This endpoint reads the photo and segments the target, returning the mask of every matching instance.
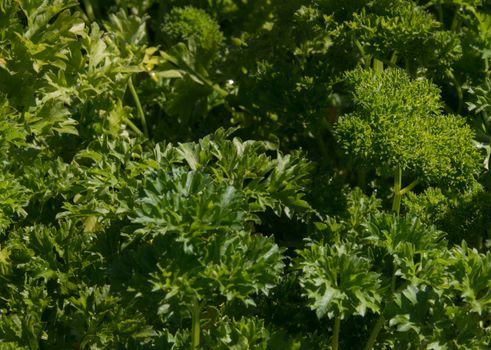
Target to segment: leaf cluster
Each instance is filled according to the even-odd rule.
[[[361,161],[364,165],[381,169],[390,174],[399,167],[411,178],[417,178],[426,184],[435,184],[439,186],[454,188],[464,187],[471,183],[479,171],[480,156],[471,141],[473,132],[459,117],[442,114],[437,88],[424,78],[413,80],[404,71],[396,69],[388,69],[381,72],[357,70],[346,74],[347,87],[351,90],[353,111],[341,117],[336,126],[336,135],[343,148],[352,159]]]
[[[268,0],[169,0],[81,0],[0,0],[0,349],[364,349],[481,349],[490,347],[489,164],[489,49],[491,41],[490,7],[481,0],[410,1]],[[393,197],[393,211],[386,209],[389,197]]]
[[[377,199],[364,197],[358,190],[349,197],[350,215],[342,220],[328,219],[317,226],[322,230],[318,239],[311,241],[306,249],[299,252],[297,267],[302,271],[300,283],[311,308],[320,316],[343,320],[342,324],[359,321],[355,316],[369,313],[375,316],[375,321],[369,322],[369,328],[360,334],[351,334],[368,347],[410,348],[451,346],[451,348],[484,347],[490,342],[488,325],[481,321],[488,312],[485,306],[489,285],[485,283],[489,256],[468,248],[465,242],[448,249],[443,232],[425,224],[413,216],[399,217],[379,211]],[[461,323],[465,318],[469,323],[465,325]]]

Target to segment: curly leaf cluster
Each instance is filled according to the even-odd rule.
[[[353,19],[346,23],[350,29],[349,34],[353,40],[363,43],[365,52],[381,59],[387,60],[400,58],[406,60],[406,64],[422,65],[433,68],[434,67],[443,72],[444,68],[449,67],[461,58],[462,50],[458,36],[454,32],[443,30],[442,25],[430,14],[412,2],[397,0],[376,1],[368,7],[371,11],[353,13]]]
[[[341,117],[336,126],[336,135],[344,150],[351,156],[370,167],[393,171],[398,167],[403,168],[403,173],[419,179],[427,184],[433,184],[444,187],[464,187],[471,183],[480,170],[480,156],[472,141],[473,132],[460,117],[442,114],[438,89],[425,78],[413,80],[404,71],[397,69],[388,69],[379,73],[368,70],[357,70],[347,73],[346,81],[352,95],[353,111]]]
[[[164,18],[164,22],[161,29],[169,45],[173,45],[179,42],[194,40],[197,46],[206,52],[213,53],[221,44],[223,40],[223,36],[219,26],[204,10],[189,6],[185,7],[174,7]]]

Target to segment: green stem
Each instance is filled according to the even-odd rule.
[[[406,72],[410,73],[410,69],[409,71],[410,66],[409,59],[406,57],[404,57],[404,61],[405,67]]]
[[[193,297],[192,314],[192,349],[195,350],[199,348],[200,340],[200,308],[197,297]]]
[[[140,118],[143,129],[144,135],[148,138],[149,136],[148,129],[145,117],[142,106],[141,105],[140,100],[132,82],[131,76],[128,80],[128,86],[135,103],[137,110],[138,114]]]
[[[376,73],[380,73],[383,72],[383,62],[375,58],[373,60],[373,66],[374,70]]]
[[[394,194],[392,210],[396,212],[397,216],[399,216],[400,211],[401,197],[402,199],[401,190],[402,174],[402,170],[400,166],[398,166],[395,172],[394,179]]]
[[[489,77],[490,73],[491,73],[489,69],[489,61],[487,57],[485,57],[483,58],[485,67],[485,73],[486,77]]]
[[[390,59],[390,64],[393,66],[395,66],[398,58],[397,53],[397,51],[394,51]]]
[[[406,187],[402,188],[402,170],[399,165],[396,169],[394,176],[394,194],[392,210],[396,212],[397,216],[399,216],[402,196],[410,191],[422,181],[418,178],[413,181]]]
[[[401,196],[405,194],[410,191],[421,182],[420,179],[416,179],[407,186],[404,188],[400,190],[400,192]]]
[[[460,113],[462,109],[463,103],[463,92],[461,86],[450,69],[446,71],[448,77],[453,84],[454,84],[457,94],[458,98],[458,102],[457,113]]]
[[[217,84],[211,84],[206,81],[204,82],[208,85],[223,98],[228,96],[229,95],[228,92],[223,89]]]
[[[459,19],[458,10],[456,10],[453,17],[450,30],[455,32],[460,23]]]
[[[380,316],[377,320],[372,330],[369,338],[364,348],[364,350],[372,350],[378,336],[378,335],[382,329],[385,321],[384,315],[380,315]]]
[[[481,114],[482,128],[482,130],[485,134],[490,135],[491,133],[491,119],[488,115],[487,111],[485,110],[483,110]]]
[[[132,121],[125,117],[122,118],[122,119],[130,128],[131,129],[138,135],[143,135],[142,131],[139,129],[138,128]]]
[[[362,63],[365,65],[367,65],[366,55],[363,47],[359,41],[358,39],[354,39],[354,42],[358,49],[362,57]]]
[[[341,319],[339,316],[335,318],[335,322],[334,326],[333,335],[331,346],[331,349],[334,350],[338,350],[339,346],[339,337],[340,329]]]
[[[438,5],[437,8],[439,20],[442,24],[444,23],[443,20],[443,10],[442,5]]]
[[[91,0],[83,0],[84,8],[85,6],[85,11],[90,21],[95,21],[95,15],[93,7],[90,1]]]

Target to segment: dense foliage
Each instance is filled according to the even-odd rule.
[[[484,349],[491,347],[491,115],[491,6],[485,0],[386,0],[364,1],[318,0],[176,0],[162,1],[150,0],[0,0],[0,350],[17,349]]]

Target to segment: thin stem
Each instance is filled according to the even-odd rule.
[[[407,186],[404,188],[400,190],[400,192],[401,196],[405,194],[410,191],[421,182],[420,179],[416,179]]]
[[[458,10],[456,10],[453,17],[450,30],[452,31],[456,31],[458,26],[460,25],[459,20]]]
[[[487,135],[490,135],[491,133],[491,119],[488,115],[487,111],[485,110],[483,110],[481,114],[481,124],[482,132],[483,132]],[[488,136],[488,142],[491,141]]]
[[[385,321],[384,315],[380,315],[380,316],[377,320],[372,330],[368,340],[364,348],[364,350],[372,350],[378,336],[378,335],[382,329]]]
[[[483,60],[484,60],[485,70],[486,77],[488,77],[490,74],[491,73],[489,69],[489,61],[487,57],[484,57]]]
[[[334,326],[333,335],[331,346],[331,349],[334,350],[338,350],[339,346],[339,337],[340,329],[341,319],[339,316],[335,318],[335,322]]]
[[[230,94],[228,92],[223,89],[217,84],[213,84],[209,83],[206,81],[207,85],[208,85],[216,92],[222,97],[226,97]]]
[[[438,5],[437,8],[439,20],[442,24],[444,23],[443,14],[443,10],[442,5]]]
[[[138,114],[140,118],[143,129],[144,135],[148,138],[149,136],[148,129],[145,117],[142,106],[141,105],[140,100],[132,82],[131,76],[128,80],[128,86],[135,103],[137,110]]]
[[[354,42],[358,49],[362,57],[362,63],[365,65],[367,65],[366,56],[363,46],[361,44],[358,39],[354,39]]]
[[[383,72],[383,62],[375,58],[373,60],[373,67],[375,71],[376,72],[378,73]]]
[[[90,1],[91,0],[83,0],[84,8],[85,6],[85,11],[90,21],[95,21],[95,15],[93,7]]]
[[[396,212],[397,216],[399,216],[400,210],[401,199],[402,195],[401,194],[402,170],[400,166],[398,166],[395,173],[394,178],[394,194],[392,210]]]
[[[394,51],[390,59],[390,64],[393,66],[395,66],[398,58],[397,51]]]
[[[458,98],[458,102],[457,113],[460,113],[462,109],[463,103],[463,92],[461,86],[450,69],[446,71],[448,77],[455,87],[457,94]]]
[[[192,349],[195,350],[199,348],[200,340],[200,308],[197,297],[195,297],[197,296],[193,297],[192,312]]]
[[[405,70],[409,73],[410,72],[409,67],[410,69],[410,65],[408,57],[404,57]]]
[[[122,119],[130,128],[132,130],[137,134],[139,135],[143,135],[142,131],[139,129],[138,128],[132,121],[125,117],[122,118]]]

